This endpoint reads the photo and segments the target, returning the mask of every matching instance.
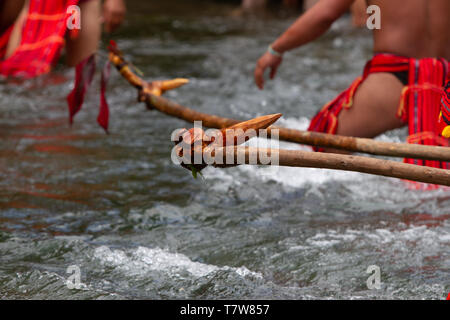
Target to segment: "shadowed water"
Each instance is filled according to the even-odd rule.
[[[70,128],[65,98],[72,86],[73,72],[59,65],[53,75],[19,84],[2,81],[0,90],[0,298],[84,299],[161,298],[363,299],[374,298],[401,299],[444,299],[450,289],[450,193],[444,190],[424,191],[411,190],[403,181],[363,174],[314,169],[239,167],[225,170],[206,168],[203,179],[194,180],[189,172],[172,164],[170,135],[173,130],[191,125],[150,110],[136,101],[136,92],[114,70],[108,88],[108,99],[111,109],[110,135],[106,135],[96,123],[99,102],[98,75],[82,110]],[[190,84],[167,94],[170,99],[204,112],[243,119],[276,112],[284,113],[279,125],[304,129],[318,108],[347,86],[360,73],[371,50],[369,31],[352,29],[348,18],[341,20],[318,42],[286,55],[276,81],[267,83],[266,90],[261,92],[254,87],[252,75],[256,60],[266,47],[294,19],[274,14],[262,19],[233,17],[233,6],[209,1],[165,0],[162,5],[144,1],[129,1],[130,12],[126,26],[114,37],[129,59],[143,71],[148,79],[188,77]],[[66,271],[71,264],[80,267],[82,284],[81,289],[69,289],[65,282],[70,275]],[[381,268],[381,289],[368,290],[366,283],[370,264]],[[403,141],[406,132],[398,129],[379,138],[388,141]],[[308,149],[294,144],[281,143],[283,148]]]

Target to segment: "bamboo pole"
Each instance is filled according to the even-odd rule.
[[[272,158],[277,159],[273,165],[293,167],[301,167],[318,168],[351,171],[415,181],[424,183],[437,184],[446,186],[450,186],[450,170],[440,169],[403,163],[394,161],[366,157],[349,155],[319,153],[297,150],[269,149],[250,147],[236,146],[219,148],[209,154],[212,155],[207,158],[207,162],[217,167],[226,167],[230,165],[222,165],[231,159],[235,165],[243,164],[262,165],[267,165],[267,158]],[[264,155],[265,160],[261,160],[261,155]]]
[[[432,160],[450,162],[450,148],[444,147],[376,141],[372,139],[361,138],[342,136],[284,128],[271,125],[268,129],[269,136],[272,129],[279,129],[279,140],[314,146],[337,149],[352,152],[357,152],[384,156]],[[160,95],[165,91],[187,83],[186,79],[177,79],[165,82],[161,81],[149,83],[145,81],[132,72],[128,64],[116,48],[110,48],[110,53],[109,58],[121,74],[128,82],[139,90],[139,100],[146,103],[149,109],[154,109],[171,116],[190,122],[201,121],[205,127],[221,129],[237,124],[238,120],[202,113],[169,100]]]

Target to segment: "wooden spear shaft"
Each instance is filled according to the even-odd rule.
[[[443,161],[450,162],[450,148],[446,147],[429,146],[412,144],[399,143],[376,141],[372,139],[350,137],[314,132],[272,126],[268,128],[269,136],[272,129],[277,129],[279,133],[279,139],[286,141],[313,146],[317,146],[376,155]],[[146,98],[145,103],[161,112],[189,122],[200,121],[206,127],[221,129],[234,125],[240,122],[238,120],[206,114],[180,105],[163,97],[149,94]]]
[[[441,161],[450,162],[450,148],[446,147],[429,146],[413,144],[397,143],[377,141],[370,139],[342,136],[284,128],[281,127],[271,126],[268,130],[269,135],[272,129],[279,129],[279,139],[282,140],[301,144],[331,148],[353,152],[365,153],[375,155]],[[206,127],[221,129],[237,124],[238,120],[202,113],[169,100],[161,96],[152,94],[143,90],[149,84],[130,70],[126,61],[120,56],[110,51],[110,59],[125,79],[140,91],[140,100],[146,103],[149,108],[155,109],[163,113],[189,122],[200,121]]]
[[[357,156],[336,154],[314,153],[306,151],[277,149],[270,149],[238,146],[230,147],[218,148],[217,151],[211,153],[211,159],[206,162],[218,167],[227,167],[222,163],[230,163],[230,158],[233,164],[274,165],[293,167],[301,167],[318,168],[351,171],[383,176],[410,180],[420,182],[450,186],[450,170],[427,167],[408,164],[387,160]],[[268,159],[274,159],[274,163],[268,163]]]

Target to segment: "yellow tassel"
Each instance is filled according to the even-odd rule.
[[[442,134],[442,136],[446,138],[450,138],[450,125],[448,126],[447,126],[443,129]]]

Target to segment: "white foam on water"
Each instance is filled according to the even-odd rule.
[[[269,181],[275,181],[283,186],[292,187],[300,187],[306,184],[320,185],[329,181],[354,181],[363,180],[364,178],[363,174],[352,172],[348,172],[325,169],[311,168],[303,168],[283,167],[273,168],[257,167],[246,166],[239,169],[255,176],[264,182]]]
[[[269,181],[274,181],[284,186],[297,188],[308,184],[319,185],[331,181],[367,181],[373,178],[363,174],[354,172],[349,172],[325,169],[311,168],[275,167],[265,167],[245,165],[233,169],[221,170],[213,168],[208,168],[203,172],[204,176],[207,181],[220,181],[220,183],[215,183],[211,186],[213,190],[222,192],[227,191],[230,187],[242,185],[240,179],[245,179],[249,176],[253,179],[259,180],[262,184]],[[232,171],[238,171],[237,173]]]
[[[208,184],[208,186],[210,189],[220,193],[228,191],[232,186],[240,186],[241,184],[240,180],[235,178],[233,174],[234,168],[226,169],[219,169],[211,167],[206,167],[202,172],[203,176]],[[219,181],[221,183],[215,183]]]
[[[373,140],[387,142],[401,143],[405,143],[404,139],[399,138],[401,137],[395,136],[390,136],[386,134],[382,134],[380,135]]]
[[[328,181],[333,180],[345,181],[349,180],[353,181],[358,180],[367,179],[368,176],[360,173],[316,168],[294,168],[290,167],[260,166],[242,165],[236,169],[224,170],[210,169],[205,171],[205,178],[209,180],[217,179],[224,183],[220,185],[222,189],[227,189],[234,183],[238,183],[240,174],[236,176],[233,172],[237,170],[263,182],[274,181],[288,187],[300,187],[306,184],[322,184]],[[269,144],[265,138],[253,138],[246,143],[247,146],[264,148],[269,147],[276,147],[284,149],[295,150],[312,151],[311,147],[303,145],[281,141],[275,146]],[[279,119],[280,126],[301,130],[306,130],[310,121],[308,118],[303,117],[298,119],[296,118]]]
[[[276,125],[292,129],[302,130],[303,131],[308,129],[310,123],[310,119],[305,117],[295,118],[292,117],[288,118],[282,117],[277,121]]]
[[[223,271],[230,271],[235,273],[242,277],[253,276],[251,277],[262,278],[262,274],[251,271],[244,266],[237,268],[226,266],[221,267],[192,261],[186,256],[182,254],[169,252],[159,248],[138,247],[137,249],[131,249],[126,252],[122,250],[112,250],[106,246],[102,246],[95,249],[94,254],[94,258],[99,260],[103,265],[112,266],[130,275],[144,275],[150,271],[157,271],[166,272],[172,275],[178,275],[184,272],[188,272],[193,276],[198,278],[206,276],[212,272]]]
[[[352,193],[361,198],[372,198],[377,195],[388,201],[391,199],[396,202],[400,199],[405,199],[405,194],[413,198],[426,198],[435,197],[446,192],[442,190],[418,191],[409,189],[407,184],[398,179],[372,175],[356,172],[314,168],[303,168],[264,166],[243,165],[226,170],[220,170],[213,168],[209,168],[205,169],[204,174],[205,178],[210,181],[220,181],[220,183],[215,183],[212,189],[219,189],[216,191],[225,191],[232,187],[241,185],[241,180],[251,178],[263,182],[274,181],[283,186],[297,188],[306,185],[321,185],[330,181],[346,182],[346,187],[351,189]],[[294,143],[280,141],[278,145],[271,145],[265,138],[252,138],[245,144],[249,146],[266,148],[273,147],[285,149],[296,150],[312,151],[311,147]],[[301,130],[306,130],[311,120],[302,116],[301,118],[280,118],[277,124],[284,127]],[[405,142],[399,137],[386,134],[383,134],[374,139],[379,141],[394,142]],[[365,188],[361,188],[361,184],[364,184]]]
[[[318,233],[311,237],[307,238],[305,242],[310,247],[325,248],[334,245],[347,243],[357,241],[359,245],[365,245],[369,244],[375,246],[381,246],[394,250],[404,251],[414,249],[417,253],[424,252],[428,254],[444,250],[450,244],[450,231],[447,227],[430,228],[426,226],[412,226],[406,229],[400,223],[399,228],[400,230],[381,228],[369,231],[348,229],[342,232],[338,232],[335,230],[329,230],[325,233]],[[308,249],[294,244],[290,250],[299,249]],[[412,249],[410,243],[414,244]]]

